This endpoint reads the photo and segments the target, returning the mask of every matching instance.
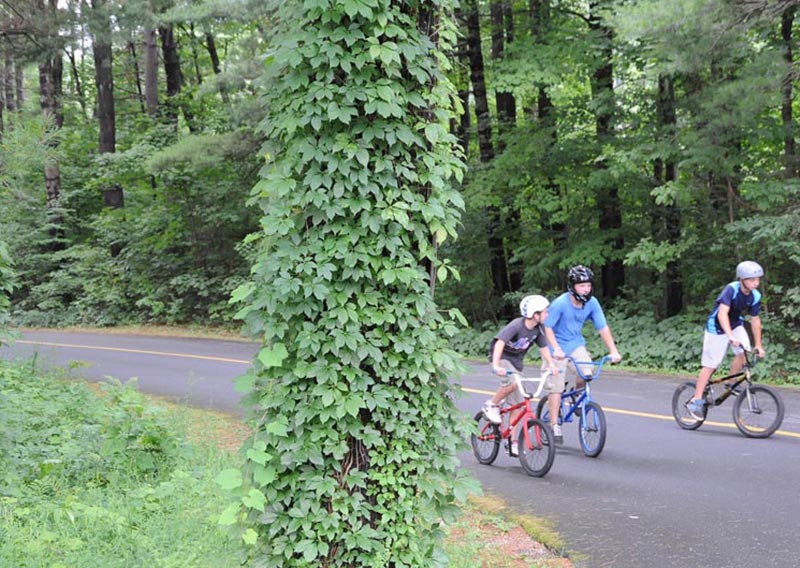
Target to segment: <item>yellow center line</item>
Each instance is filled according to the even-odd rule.
[[[75,344],[35,341],[19,340],[15,343],[25,344],[51,346],[52,347],[63,347],[105,351],[121,352],[162,356],[204,360],[244,364],[250,364],[252,361],[210,356],[158,351],[132,349],[113,347],[92,346]]]
[[[674,420],[674,416],[619,409],[602,406],[604,412],[646,418],[670,421]],[[737,429],[735,424],[706,420],[703,425],[709,425],[732,429]],[[484,390],[461,387],[463,391],[477,394],[492,395],[496,392]],[[782,430],[778,430],[774,433],[785,436],[800,439],[800,433]],[[538,402],[539,399],[533,399]]]

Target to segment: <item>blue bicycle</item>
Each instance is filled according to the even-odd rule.
[[[558,421],[559,425],[573,422],[573,418],[577,416],[579,420],[579,437],[581,446],[585,455],[589,457],[597,457],[602,452],[606,439],[606,419],[602,407],[591,398],[591,385],[592,381],[599,379],[604,364],[612,359],[607,355],[596,362],[584,362],[576,361],[573,357],[568,356],[578,375],[584,382],[584,386],[580,388],[573,388],[562,393]],[[546,395],[538,401],[537,414],[545,423],[550,423],[548,399]],[[591,367],[591,373],[583,373],[585,367]]]

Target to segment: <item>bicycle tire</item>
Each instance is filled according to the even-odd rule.
[[[783,401],[779,394],[771,388],[760,385],[755,385],[744,389],[734,402],[733,411],[734,422],[741,433],[748,437],[755,438],[766,438],[770,436],[779,428],[783,421],[785,409]]]
[[[686,406],[689,401],[693,398],[696,386],[696,382],[688,381],[678,386],[673,394],[672,403],[672,409],[673,417],[680,427],[686,430],[695,430],[701,426],[705,420],[708,412],[708,407],[704,405],[702,416],[702,420],[699,420],[689,412]]]
[[[593,400],[585,404],[580,415],[579,426],[579,435],[580,443],[585,455],[589,457],[597,457],[602,451],[605,445],[607,429],[607,424],[604,412],[601,406]]]
[[[475,420],[477,423],[477,432],[473,432],[471,436],[471,443],[474,455],[478,462],[484,465],[491,465],[496,459],[499,452],[501,437],[500,426],[489,421],[480,410],[475,416]]]
[[[552,430],[548,424],[537,418],[528,419],[525,431],[521,433],[518,445],[520,463],[523,469],[529,476],[542,477],[548,473],[551,468],[555,458],[556,449]]]

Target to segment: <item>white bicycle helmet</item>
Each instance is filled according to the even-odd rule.
[[[736,275],[737,279],[755,278],[764,276],[764,269],[756,262],[747,260],[749,261],[744,261],[738,264],[736,268]]]
[[[544,310],[549,306],[549,301],[544,296],[538,295],[529,295],[524,297],[520,303],[520,313],[525,318],[532,318],[535,314]]]

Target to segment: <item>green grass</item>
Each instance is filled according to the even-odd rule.
[[[0,566],[29,567],[54,567],[102,566],[106,568],[140,566],[171,568],[237,566],[239,550],[215,522],[228,501],[213,480],[219,471],[234,464],[236,457],[212,444],[186,441],[186,416],[149,405],[132,386],[108,386],[99,397],[86,383],[42,376],[38,370],[0,363],[0,558]]]

